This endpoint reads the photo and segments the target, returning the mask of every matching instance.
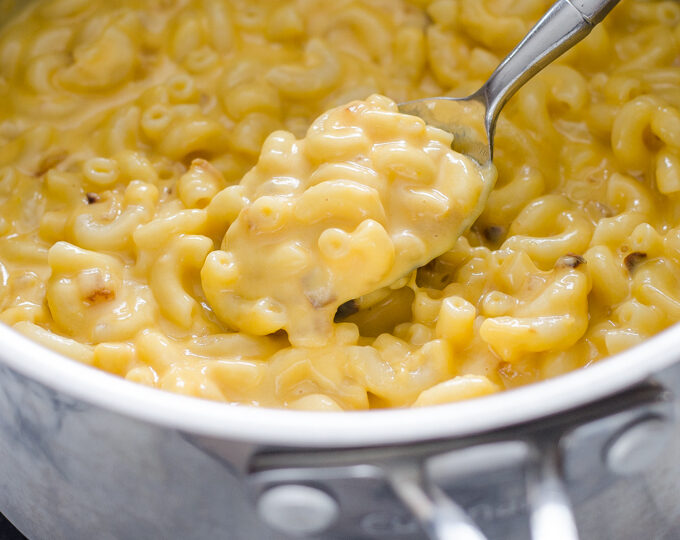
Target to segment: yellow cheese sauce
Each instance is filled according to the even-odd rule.
[[[479,204],[492,181],[468,159],[450,150],[450,135],[396,111],[395,103],[437,95],[464,96],[475,90],[548,7],[550,1],[382,0],[345,1],[293,0],[288,2],[147,0],[137,1],[49,0],[17,7],[0,30],[0,321],[71,358],[146,385],[213,400],[274,407],[339,410],[435,404],[480,396],[564,373],[629,348],[680,319],[680,3],[626,0],[584,41],[522,89],[500,116],[494,159],[499,178],[480,216]]]

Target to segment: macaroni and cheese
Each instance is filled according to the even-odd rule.
[[[555,376],[624,350],[680,320],[680,4],[673,1],[624,0],[588,38],[520,90],[500,116],[495,143],[496,185],[480,208],[495,178],[449,148],[450,135],[396,111],[395,103],[437,95],[464,96],[477,89],[552,2],[548,0],[410,0],[291,0],[284,2],[241,0],[45,0],[17,7],[0,30],[0,322],[73,359],[152,387],[219,401],[296,409],[339,410],[428,405],[475,397]]]

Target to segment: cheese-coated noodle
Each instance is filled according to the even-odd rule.
[[[552,2],[542,0],[507,3],[494,0],[291,0],[284,2],[241,0],[40,0],[0,18],[0,146],[0,321],[60,353],[141,384],[214,400],[298,409],[340,410],[433,404],[471,398],[555,376],[627,349],[680,320],[680,6],[676,2],[625,0],[579,45],[532,80],[507,105],[498,124],[494,163],[499,177],[481,214],[479,205],[492,181],[468,159],[449,150],[450,135],[396,112],[395,103],[436,95],[464,96],[477,89]]]

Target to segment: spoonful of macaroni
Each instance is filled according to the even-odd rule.
[[[258,336],[285,330],[292,344],[299,347],[323,346],[332,338],[334,316],[342,304],[398,282],[410,273],[450,249],[479,216],[497,177],[491,161],[494,126],[499,112],[513,93],[530,77],[586,35],[617,1],[559,0],[478,91],[466,99],[434,98],[398,105],[386,97],[375,95],[331,110],[317,118],[302,140],[285,131],[273,132],[265,141],[258,161],[239,184],[222,191],[220,205],[233,219],[220,248],[209,255],[201,271],[202,289],[217,316],[233,328]]]

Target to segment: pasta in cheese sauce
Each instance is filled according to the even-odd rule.
[[[340,410],[429,405],[476,397],[566,373],[628,348],[680,320],[680,5],[672,1],[625,0],[586,40],[527,84],[506,106],[496,130],[495,175],[450,149],[450,135],[396,111],[395,103],[437,95],[464,96],[476,89],[549,6],[550,1],[380,0],[337,1],[155,0],[136,1],[44,0],[0,14],[0,163],[0,322],[69,357],[142,384],[212,400],[293,409]]]
[[[495,178],[491,166],[480,167],[469,158],[451,150],[452,134],[427,126],[420,118],[398,113],[396,104],[384,97],[372,96],[366,101],[356,101],[326,113],[314,122],[304,139],[297,142],[290,132],[274,132],[265,142],[257,164],[234,190],[245,204],[225,235],[223,250],[210,253],[201,272],[203,289],[216,314],[232,327],[254,335],[268,335],[283,328],[294,346],[323,346],[332,332],[331,324],[340,305],[395,282],[449,249],[479,214]]]

